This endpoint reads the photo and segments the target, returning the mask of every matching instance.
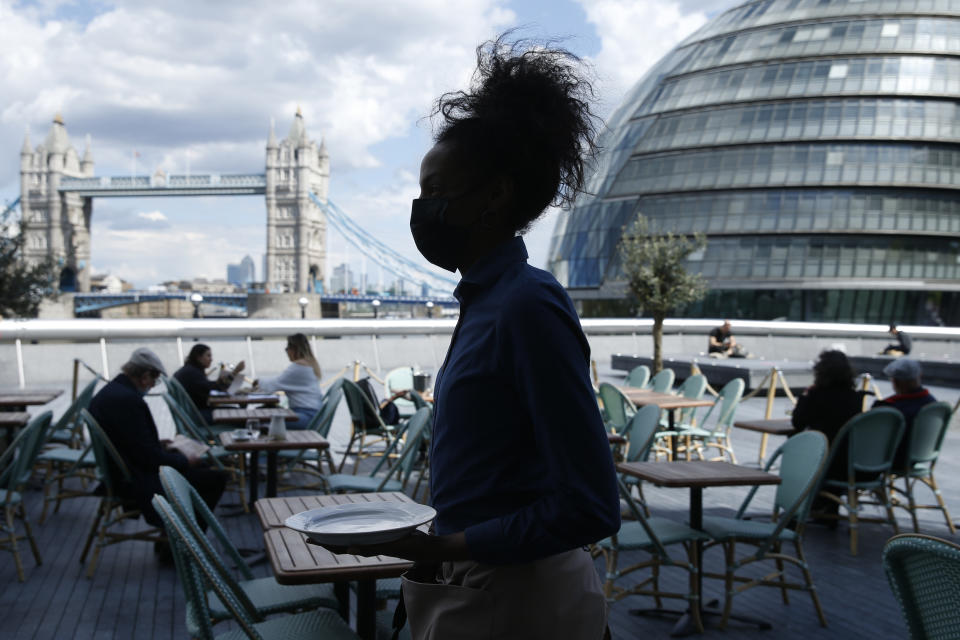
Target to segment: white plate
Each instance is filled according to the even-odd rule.
[[[308,536],[314,541],[322,544],[345,545],[359,545],[376,544],[401,538],[413,529],[432,520],[437,512],[431,507],[416,503],[386,502],[366,502],[362,503],[352,503],[314,509],[295,514],[286,519],[285,525]]]

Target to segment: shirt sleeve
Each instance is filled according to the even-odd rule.
[[[258,379],[258,386],[260,390],[267,393],[271,393],[290,388],[295,372],[290,370],[294,367],[291,365],[278,375]]]
[[[117,402],[117,416],[123,416],[122,421],[128,426],[117,431],[114,436],[122,438],[124,443],[114,443],[126,456],[129,464],[137,469],[154,473],[161,465],[170,466],[181,471],[190,466],[187,458],[178,452],[167,450],[160,444],[149,408],[145,402],[123,398]]]
[[[589,348],[569,299],[557,284],[533,295],[519,296],[506,302],[498,331],[498,350],[504,371],[530,418],[539,455],[548,469],[550,490],[518,511],[468,527],[465,532],[469,553],[477,561],[492,564],[527,562],[596,542],[616,532],[620,525],[620,506],[614,466],[595,395],[589,379]]]

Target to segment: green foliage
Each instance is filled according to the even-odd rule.
[[[55,266],[50,259],[38,264],[28,264],[22,259],[23,231],[18,229],[6,218],[0,219],[0,318],[23,317],[36,317],[42,299],[53,295],[55,280]]]
[[[690,237],[672,233],[650,234],[647,219],[639,214],[631,227],[624,233],[619,247],[630,294],[642,310],[655,318],[663,318],[675,309],[680,309],[703,298],[707,290],[705,279],[698,274],[687,273],[684,262],[693,253],[706,247],[706,237],[700,232]]]

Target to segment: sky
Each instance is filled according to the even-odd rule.
[[[82,156],[85,137],[90,136],[96,176],[186,172],[263,173],[268,126],[275,120],[278,137],[286,135],[299,105],[311,139],[326,141],[331,163],[330,198],[362,227],[395,250],[429,267],[416,251],[408,227],[410,200],[417,197],[419,161],[431,145],[430,104],[443,92],[467,87],[473,69],[477,45],[512,27],[533,38],[563,37],[565,46],[588,61],[594,71],[600,116],[610,115],[623,95],[655,61],[712,17],[739,2],[728,0],[296,0],[279,3],[266,0],[62,1],[0,1],[0,150],[0,204],[19,196],[19,151],[28,130],[33,147],[43,141],[58,110],[62,115],[72,142]],[[226,265],[251,254],[262,278],[266,215],[263,197],[94,199],[91,262],[95,273],[112,273],[142,288],[170,279],[225,278]],[[545,268],[555,212],[548,211],[526,236],[531,264]],[[361,256],[331,230],[328,234],[327,274],[344,260],[362,270]],[[380,274],[370,265],[369,278],[375,282]]]

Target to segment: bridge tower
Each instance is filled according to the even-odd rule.
[[[70,142],[62,116],[58,112],[44,141],[33,150],[27,131],[21,153],[21,221],[25,237],[24,256],[29,262],[38,263],[49,257],[54,261],[59,273],[59,286],[61,291],[89,291],[90,228],[92,209],[92,198],[59,191],[62,177],[93,177],[94,166],[88,135],[84,155],[81,160]]]
[[[265,283],[272,292],[319,292],[324,278],[327,221],[323,210],[309,199],[312,191],[322,202],[327,203],[329,177],[329,158],[323,140],[318,147],[316,142],[308,139],[302,113],[298,107],[288,136],[281,141],[277,141],[272,121],[266,148],[266,180],[267,242]]]

